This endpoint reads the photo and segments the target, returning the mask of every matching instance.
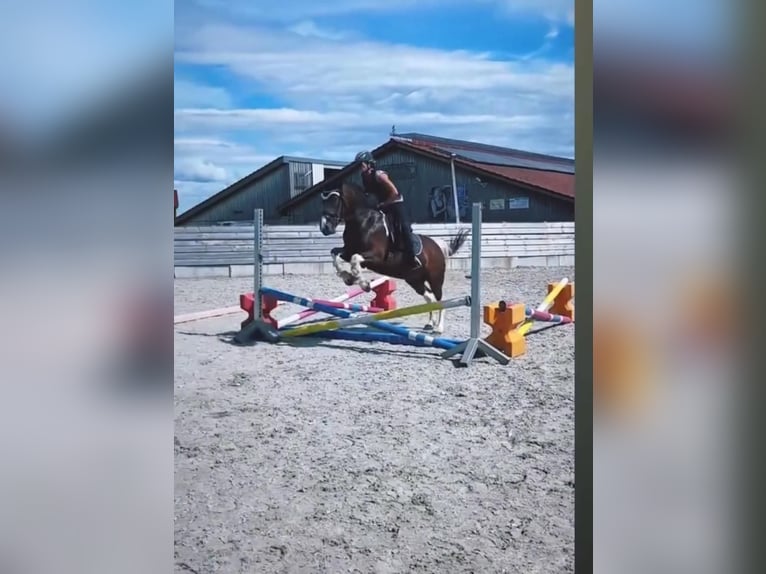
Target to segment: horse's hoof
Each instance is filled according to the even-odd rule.
[[[347,286],[351,286],[353,285],[355,281],[353,277],[343,277],[343,281]]]
[[[362,290],[366,292],[370,292],[371,290],[371,286],[369,281],[363,281],[365,282],[360,282],[359,285]]]
[[[433,325],[429,324],[427,324],[423,327],[423,331],[432,332],[434,329]]]

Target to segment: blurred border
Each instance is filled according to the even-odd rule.
[[[741,461],[733,488],[739,486],[739,510],[744,520],[740,527],[741,540],[746,572],[766,572],[766,547],[763,543],[762,526],[766,508],[763,486],[766,482],[766,469],[763,460],[764,417],[766,366],[766,339],[762,327],[766,322],[766,310],[762,289],[762,270],[758,265],[748,266],[745,276],[747,300],[755,303],[748,321],[750,327],[747,339],[748,362],[742,412],[748,417],[738,431],[741,440],[738,454]],[[765,228],[763,217],[766,212],[766,163],[763,158],[766,153],[766,78],[763,73],[766,44],[763,29],[766,18],[766,4],[761,0],[750,0],[742,11],[741,29],[743,33],[742,93],[739,119],[743,137],[741,143],[747,172],[747,207],[748,221],[743,222],[745,235],[743,243],[750,252],[746,254],[748,261],[762,261],[764,257],[763,245]]]
[[[592,448],[593,410],[593,323],[592,315],[593,265],[593,9],[591,0],[575,0],[575,154],[576,192],[575,215],[576,226],[575,257],[577,273],[577,326],[575,335],[575,572],[592,572],[593,566],[593,496],[592,487],[593,452]]]

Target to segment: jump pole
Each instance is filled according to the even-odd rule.
[[[305,336],[325,339],[370,342],[382,342],[394,345],[402,345],[420,347],[426,347],[433,346],[421,341],[409,339],[393,333],[387,332],[380,332],[364,328],[348,328],[321,332]],[[463,341],[450,339],[441,339],[444,341],[452,344],[453,346],[461,343]]]
[[[375,328],[395,334],[402,338],[416,342],[423,343],[423,346],[431,346],[446,349],[452,348],[455,344],[449,340],[415,332],[404,327],[381,321],[375,321],[368,324]],[[327,307],[315,302],[313,303],[306,299],[292,296],[288,294],[281,294],[294,298],[290,299],[297,304],[305,304],[325,313],[343,318],[348,318],[352,316],[352,313],[344,310]],[[278,336],[300,328],[300,326],[296,327],[289,327],[284,331],[278,331]],[[330,331],[322,331],[320,335],[325,333]]]
[[[331,306],[349,310],[355,310],[361,312],[380,312],[386,309],[367,305],[358,305],[345,303],[345,302],[366,292],[358,287],[350,290],[346,293],[330,300],[317,300],[317,301]],[[189,313],[174,316],[174,324],[178,324],[200,320],[225,316],[235,314],[242,312],[242,307],[239,305],[216,309]],[[277,320],[277,327],[281,328],[297,322],[307,317],[317,313],[317,311],[308,309]],[[371,282],[371,289],[388,280],[388,277],[380,276]]]
[[[283,333],[284,337],[298,336],[356,325],[367,324],[385,320],[435,311],[470,305],[470,297],[459,297],[439,302],[427,303],[383,312],[374,314],[335,320],[325,321],[297,327]],[[315,302],[314,305],[322,305]]]
[[[241,310],[240,306],[230,306],[232,307],[221,308],[205,311],[195,312],[174,316],[174,324],[190,322],[205,319],[230,315],[239,313]]]
[[[316,314],[317,310],[308,309],[277,320],[277,325],[279,329],[295,323],[309,316]],[[365,292],[359,287],[350,290],[345,294],[328,301],[332,303],[342,303],[348,300],[357,297]],[[370,285],[371,290],[388,280],[388,277],[382,276],[373,280]],[[340,308],[349,309],[345,306],[340,306]],[[323,303],[327,303],[327,301],[320,301]],[[371,307],[369,309],[375,309]]]
[[[575,322],[570,318],[562,315],[552,314],[547,311],[536,310],[526,305],[525,313],[530,320],[533,320],[557,324],[569,324]]]
[[[380,313],[358,317],[352,317],[350,312],[326,306],[304,298],[296,297],[286,293],[267,288],[262,288],[263,292],[281,300],[287,300],[325,313],[344,318],[337,321],[329,321],[291,328],[277,333],[280,337],[288,337],[308,335],[353,325],[367,324],[375,328],[394,333],[406,339],[423,343],[446,350],[454,347],[454,343],[445,339],[415,332],[407,328],[391,324],[381,320],[384,316],[392,318],[427,312],[437,309],[449,308],[470,305],[470,297],[457,298],[437,303],[428,303],[416,306],[397,309]]]
[[[564,288],[568,282],[568,278],[564,277],[546,297],[540,305],[532,312],[547,312],[553,303],[556,297]],[[531,328],[534,320],[531,316],[528,321],[516,329],[521,335],[525,335]]]
[[[477,354],[488,355],[503,365],[507,365],[511,359],[499,350],[485,341],[481,337],[482,312],[480,302],[481,291],[480,287],[481,265],[481,237],[482,203],[473,203],[472,210],[472,250],[471,273],[471,315],[470,338],[464,342],[442,353],[442,358],[449,358],[460,353],[459,363],[464,366],[469,365]]]

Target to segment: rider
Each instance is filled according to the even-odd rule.
[[[357,154],[356,159],[361,165],[361,176],[365,192],[370,193],[379,201],[378,207],[385,213],[394,214],[395,224],[401,231],[404,241],[404,254],[406,258],[406,262],[410,262],[414,267],[421,266],[415,255],[414,248],[414,239],[410,222],[407,216],[402,195],[391,180],[386,172],[375,168],[375,161],[370,151],[362,151]]]

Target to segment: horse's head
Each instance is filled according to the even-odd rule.
[[[370,199],[361,187],[349,182],[344,182],[339,189],[332,190],[322,193],[321,198],[322,205],[321,209],[320,230],[325,235],[333,235],[341,221],[346,221],[358,210],[372,207]]]
[[[320,224],[320,231],[326,236],[334,234],[339,223],[344,217],[344,203],[342,195],[342,187],[341,189],[331,190],[321,194],[321,203],[322,201]]]

